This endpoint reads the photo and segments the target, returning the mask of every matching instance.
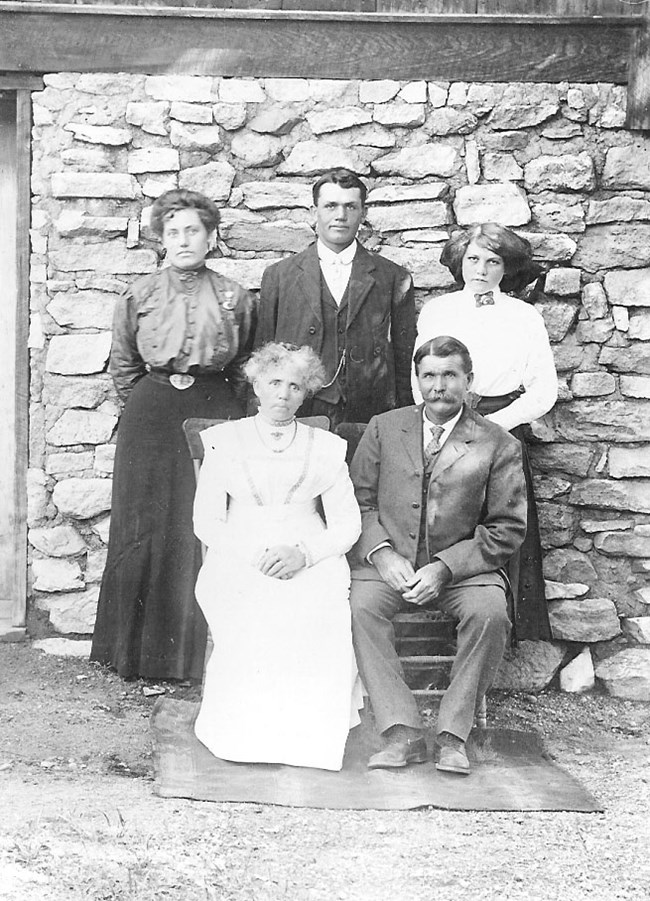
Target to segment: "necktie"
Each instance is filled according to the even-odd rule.
[[[486,305],[494,305],[494,296],[492,291],[489,291],[482,294],[474,294],[475,302],[476,306],[479,307]]]
[[[425,463],[428,467],[440,449],[440,439],[444,431],[442,426],[433,424],[429,426],[431,431],[431,439],[425,447],[424,452]]]

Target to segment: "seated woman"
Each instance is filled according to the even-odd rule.
[[[333,770],[340,769],[349,728],[358,723],[362,699],[352,644],[349,602],[350,575],[345,555],[360,534],[360,515],[345,462],[345,442],[333,434],[298,423],[294,414],[307,395],[317,391],[325,377],[320,360],[310,348],[271,343],[255,352],[244,368],[261,405],[256,416],[220,424],[202,432],[205,454],[194,506],[195,533],[209,549],[196,586],[197,599],[208,622],[215,644],[207,666],[203,698],[195,728],[197,737],[218,757],[234,761],[280,763]]]

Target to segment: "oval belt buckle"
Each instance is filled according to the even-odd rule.
[[[186,373],[174,373],[169,376],[170,383],[176,390],[184,390],[192,386],[195,382],[194,376]]]

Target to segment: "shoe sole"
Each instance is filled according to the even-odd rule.
[[[376,769],[401,769],[413,764],[421,764],[427,762],[427,757],[420,758],[416,758],[396,764],[378,764],[372,765],[369,763],[366,767],[371,770]]]
[[[465,768],[450,766],[443,765],[436,763],[435,765],[436,769],[440,771],[463,775],[470,775],[470,768]]]

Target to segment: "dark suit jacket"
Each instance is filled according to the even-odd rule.
[[[527,504],[520,443],[508,433],[466,407],[436,459],[429,484],[427,502],[427,537],[430,555],[442,560],[451,571],[454,583],[495,571],[504,566],[525,537]],[[351,474],[362,515],[362,534],[353,551],[352,568],[354,578],[379,578],[377,571],[365,561],[366,555],[383,541],[390,541],[396,551],[415,565],[419,534],[423,485],[422,408],[421,404],[375,416],[369,424],[352,461]]]
[[[348,290],[349,313],[346,334],[346,378],[347,394],[345,420],[367,422],[375,414],[413,403],[410,380],[416,316],[411,276],[405,269],[379,255],[370,253],[359,244],[353,263]],[[302,252],[278,262],[266,268],[262,279],[258,325],[255,338],[255,348],[271,340],[311,346],[319,354],[323,350],[324,334],[321,301],[321,274],[316,243]]]

